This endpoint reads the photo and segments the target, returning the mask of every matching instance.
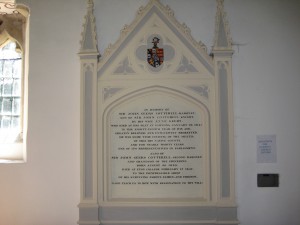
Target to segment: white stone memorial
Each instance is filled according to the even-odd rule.
[[[234,164],[231,61],[233,54],[230,35],[223,8],[223,0],[217,0],[216,27],[214,45],[211,54],[207,53],[207,49],[203,43],[195,41],[188,28],[177,21],[173,11],[156,0],[150,0],[148,4],[140,8],[134,21],[129,26],[125,26],[118,41],[107,49],[101,57],[97,49],[96,29],[93,0],[89,0],[79,55],[81,63],[81,198],[79,206],[79,224],[85,225],[100,224],[158,224],[223,224],[230,225],[237,224],[234,184]]]

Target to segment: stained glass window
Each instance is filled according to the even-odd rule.
[[[21,108],[22,100],[21,102],[22,92],[22,54],[16,50],[16,42],[10,42],[4,46],[0,50],[0,143],[9,143],[14,142],[18,139],[18,135],[21,130]]]

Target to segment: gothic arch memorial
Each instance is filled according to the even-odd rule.
[[[98,53],[93,1],[89,0],[80,49],[81,73],[81,198],[79,205],[79,224],[85,225],[100,224],[143,224],[147,225],[162,224],[182,224],[186,225],[197,224],[223,224],[229,225],[238,224],[236,213],[234,182],[233,109],[232,102],[232,81],[231,62],[233,54],[228,26],[223,9],[223,0],[217,0],[217,8],[214,46],[209,56],[205,45],[194,40],[187,26],[178,22],[172,10],[157,0],[152,0],[145,6],[140,8],[134,21],[123,29],[120,37],[114,45],[109,46],[102,56]]]

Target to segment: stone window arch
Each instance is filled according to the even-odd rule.
[[[0,85],[0,162],[22,162],[26,161],[26,141],[27,119],[27,88],[28,66],[28,37],[29,15],[29,10],[26,6],[16,4],[12,2],[0,2]]]

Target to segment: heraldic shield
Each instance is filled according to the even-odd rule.
[[[150,65],[156,68],[157,67],[158,67],[163,63],[164,59],[164,49],[162,48],[158,48],[158,44],[160,39],[156,37],[154,37],[152,43],[153,43],[153,47],[151,49],[147,49],[147,60]]]

